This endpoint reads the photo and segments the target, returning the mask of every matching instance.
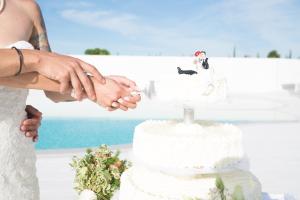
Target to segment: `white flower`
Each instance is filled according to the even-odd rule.
[[[97,195],[92,191],[87,189],[85,190],[84,190],[81,192],[78,200],[97,200]]]

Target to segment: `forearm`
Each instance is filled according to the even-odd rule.
[[[68,94],[60,94],[59,92],[60,88],[60,84],[56,81],[47,78],[34,72],[30,73],[28,73],[20,75],[16,77],[14,77],[0,78],[0,85],[5,86],[16,88],[32,89],[43,90],[45,91],[45,95],[50,99],[55,102],[75,101],[77,99],[75,99]]]
[[[44,90],[47,97],[56,102],[67,101],[75,101],[75,99],[68,94],[64,94],[64,95],[59,93],[60,89],[60,85],[59,82],[50,79],[35,72],[30,72],[32,73],[27,73],[16,76],[1,78],[0,79],[0,85],[5,86],[16,88]]]
[[[20,67],[20,61],[19,56],[15,50],[9,49],[0,49],[0,77],[11,77],[13,76],[19,71]],[[24,58],[24,65],[23,65],[21,73],[31,72],[38,63],[38,56],[34,50],[22,50],[22,51]]]
[[[59,82],[50,79],[35,72],[30,72],[32,73],[27,73],[19,75],[20,76],[15,76],[0,78],[0,85],[17,88],[32,89],[42,90],[55,92],[59,92],[60,86]]]
[[[66,102],[75,101],[77,100],[73,98],[73,96],[72,98],[70,94],[61,94],[57,92],[47,91],[45,91],[45,94],[48,98],[57,103],[60,102]]]

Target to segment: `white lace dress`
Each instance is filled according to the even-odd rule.
[[[36,176],[36,158],[34,144],[30,138],[26,138],[20,130],[21,121],[26,118],[26,114],[25,109],[28,90],[24,89],[16,89],[0,86],[0,200],[39,200],[39,193],[38,180]],[[31,49],[33,48],[28,42],[23,41],[10,45],[15,46],[21,49]]]

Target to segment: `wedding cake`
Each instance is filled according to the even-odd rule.
[[[237,200],[261,200],[261,186],[257,178],[248,171],[247,159],[243,151],[242,142],[242,134],[239,128],[229,124],[224,124],[209,122],[202,122],[194,121],[191,123],[175,120],[166,121],[153,120],[149,120],[138,125],[135,129],[133,144],[133,166],[122,174],[121,181],[120,195],[119,200]],[[179,74],[179,78],[175,89],[166,90],[171,87],[170,82],[156,84],[156,97],[164,100],[177,98],[184,106],[188,105],[195,106],[195,102],[215,102],[225,97],[225,84],[215,80],[212,73],[204,77],[202,71],[209,70],[209,66],[206,58],[204,52],[196,53],[196,71],[178,69]],[[194,91],[181,98],[177,92],[185,91],[188,88]],[[201,71],[197,65],[200,65]]]

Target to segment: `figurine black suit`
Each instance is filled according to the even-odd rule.
[[[184,74],[191,75],[198,74],[196,71],[192,70],[183,70],[179,67],[177,67],[178,71],[178,74]]]

